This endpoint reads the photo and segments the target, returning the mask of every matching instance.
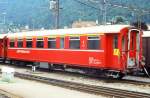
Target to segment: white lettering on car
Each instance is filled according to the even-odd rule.
[[[29,54],[31,52],[28,50],[17,50],[16,53],[18,53]]]
[[[93,57],[89,57],[89,64],[101,64],[101,61],[100,60]]]

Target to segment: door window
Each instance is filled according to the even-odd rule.
[[[113,42],[113,47],[114,49],[118,48],[118,36],[116,35],[114,35]]]
[[[122,51],[125,51],[125,38],[123,36],[122,41]]]

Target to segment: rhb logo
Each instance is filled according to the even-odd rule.
[[[101,61],[100,60],[93,57],[89,57],[89,64],[101,64]]]

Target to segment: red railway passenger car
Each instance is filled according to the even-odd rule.
[[[78,68],[88,71],[86,70],[91,71],[93,70],[97,72],[104,72],[102,73],[108,76],[119,77],[121,77],[128,72],[133,73],[131,72],[136,72],[142,68],[141,64],[140,64],[142,52],[142,42],[141,44],[142,39],[141,38],[142,32],[136,28],[125,25],[109,25],[105,26],[100,26],[81,28],[60,29],[54,30],[50,30],[32,31],[16,33],[8,34],[7,37],[7,58],[13,61],[18,60],[16,61],[33,62],[48,62],[49,64],[49,68],[52,68],[59,65],[59,67],[63,67],[64,68],[69,67]]]
[[[0,59],[4,62],[7,56],[6,57],[7,53],[7,37],[6,39],[7,34],[0,34]]]

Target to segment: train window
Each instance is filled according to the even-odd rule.
[[[43,38],[38,38],[36,42],[36,47],[39,48],[43,48],[44,44],[43,42]]]
[[[60,38],[60,48],[63,49],[64,49],[64,38]]]
[[[80,38],[78,37],[70,37],[69,43],[70,49],[80,49]]]
[[[19,48],[23,47],[23,39],[18,39],[18,46]]]
[[[27,39],[26,42],[26,47],[28,48],[32,48],[32,39]]]
[[[122,51],[125,51],[125,38],[123,36],[122,41]]]
[[[56,38],[48,38],[48,48],[56,48]]]
[[[88,37],[88,49],[100,49],[100,38],[96,36],[94,37]]]
[[[118,48],[118,36],[116,35],[114,35],[113,42],[113,47],[114,49]]]
[[[130,44],[131,50],[134,50],[134,37],[132,33],[131,38],[131,46]]]
[[[14,47],[15,44],[14,39],[10,39],[10,47]]]

